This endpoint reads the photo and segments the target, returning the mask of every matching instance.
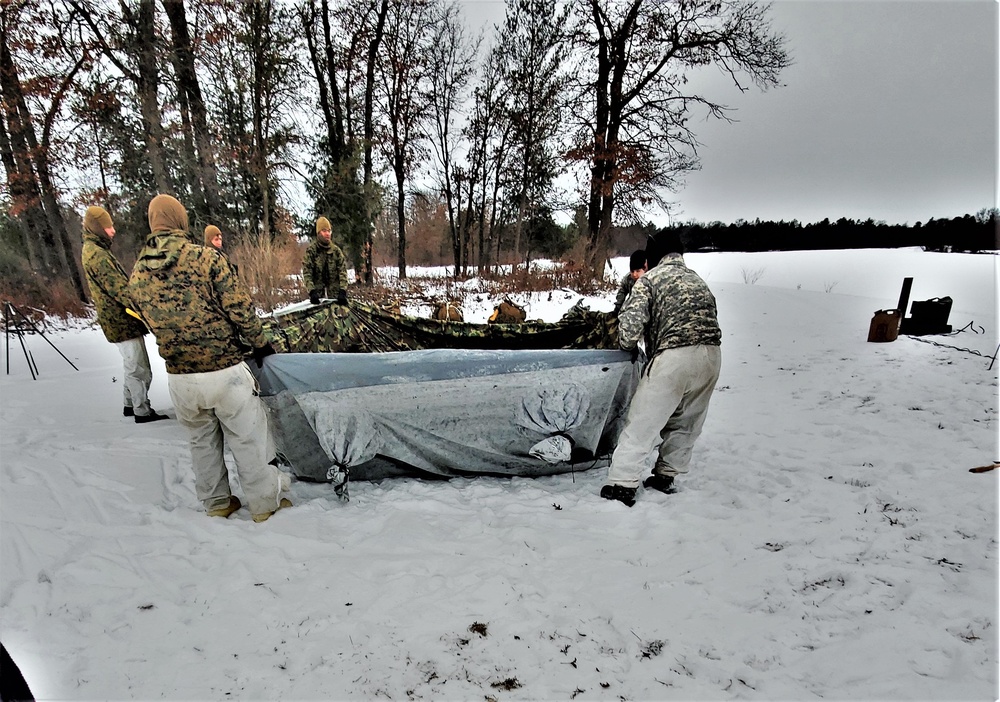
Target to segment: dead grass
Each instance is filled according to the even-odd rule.
[[[39,276],[38,279],[24,280],[6,279],[0,280],[0,303],[9,302],[22,314],[34,323],[41,326],[47,318],[56,318],[65,322],[72,319],[84,319],[92,317],[92,308],[80,300],[69,283],[43,282]]]
[[[284,305],[304,299],[308,295],[302,286],[300,273],[302,268],[303,249],[296,242],[276,242],[266,239],[240,244],[233,253],[233,259],[239,267],[239,275],[251,291],[251,295],[256,305],[267,312],[271,312]]]

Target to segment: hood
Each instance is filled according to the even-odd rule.
[[[188,230],[188,215],[183,205],[174,197],[161,193],[152,199],[148,208],[148,222],[152,233],[178,230],[186,234]]]
[[[112,239],[105,233],[105,229],[113,227],[113,221],[109,214],[104,208],[97,206],[92,206],[87,208],[83,218],[83,239],[92,241],[105,248],[110,248]]]
[[[168,231],[155,231],[148,235],[144,247],[140,252],[137,259],[137,265],[150,270],[162,270],[170,268],[177,262],[183,246],[189,243],[186,232],[182,230],[170,230]]]

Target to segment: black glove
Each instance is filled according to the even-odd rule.
[[[347,290],[341,289],[338,291],[337,302],[338,304],[344,306],[348,305],[348,299],[346,291]]]
[[[314,289],[309,291],[309,299],[311,304],[316,305],[320,304],[320,289]]]
[[[631,350],[631,363],[634,364],[639,361],[640,354],[640,350],[638,345]]]
[[[276,353],[270,342],[268,342],[263,346],[258,348],[254,348],[252,352],[252,356],[259,370],[263,365],[263,359],[268,356]]]

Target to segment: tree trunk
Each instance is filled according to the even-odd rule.
[[[22,213],[14,218],[18,225],[31,270],[36,272],[46,270],[46,265],[42,257],[38,239],[34,234],[37,229],[34,222],[37,216],[37,207],[30,203],[40,201],[37,197],[32,197],[28,190],[26,177],[31,178],[30,174],[23,174],[19,165],[21,159],[15,156],[7,128],[8,116],[4,110],[0,122],[0,155],[6,174],[8,189],[12,199],[12,211]]]
[[[137,41],[135,46],[137,66],[136,90],[140,105],[140,111],[145,127],[147,152],[156,187],[159,193],[170,193],[171,189],[162,149],[163,130],[157,93],[159,84],[158,69],[158,59],[155,48],[155,7],[154,0],[140,0],[136,17],[136,33]]]
[[[396,202],[398,242],[398,267],[399,277],[401,280],[406,278],[406,239],[405,216],[405,174],[404,167],[402,163],[402,156],[399,156],[394,168],[396,179],[397,193]]]
[[[21,205],[24,209],[28,228],[40,241],[40,259],[49,277],[69,279],[79,299],[86,302],[87,296],[79,269],[71,259],[72,249],[69,243],[66,227],[49,172],[47,155],[39,146],[16,67],[9,49],[7,34],[4,29],[0,34],[0,81],[7,122],[9,126],[9,145],[18,181],[11,193],[21,195]]]
[[[373,263],[372,259],[374,244],[373,207],[374,192],[373,181],[373,159],[372,154],[374,134],[374,90],[375,72],[378,55],[378,50],[383,38],[386,19],[389,4],[387,0],[382,0],[374,34],[368,48],[366,63],[366,87],[363,110],[364,132],[363,191],[365,200],[367,229],[364,250],[363,274],[364,284],[370,287],[373,283]]]
[[[197,148],[198,168],[198,178],[204,190],[206,203],[203,215],[209,219],[214,219],[221,214],[218,179],[211,134],[208,128],[207,110],[202,97],[195,69],[194,56],[190,39],[183,0],[161,0],[162,4],[170,22],[177,67],[177,83],[178,91],[187,97],[191,113],[191,123]]]
[[[264,85],[266,69],[263,53],[265,49],[260,44],[268,39],[271,17],[259,1],[255,0],[252,8],[253,14],[250,28],[255,38],[251,40],[253,49],[252,123],[254,146],[253,144],[252,162],[256,178],[256,183],[261,205],[260,241],[272,241],[272,208],[269,184],[269,174],[264,124],[266,118],[265,111]]]

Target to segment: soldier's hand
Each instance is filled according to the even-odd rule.
[[[635,364],[639,361],[640,355],[640,350],[638,345],[631,349],[630,354],[631,352],[631,364]]]
[[[316,305],[320,304],[320,289],[314,289],[309,291],[309,299],[311,304]]]
[[[276,353],[270,342],[267,342],[264,346],[253,349],[252,354],[254,360],[258,368],[262,368],[264,358],[268,356]]]
[[[348,299],[347,295],[346,290],[340,289],[338,292],[337,300],[338,304],[344,306],[348,305]]]

